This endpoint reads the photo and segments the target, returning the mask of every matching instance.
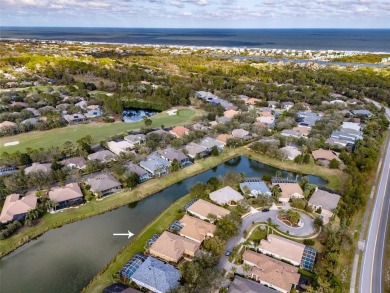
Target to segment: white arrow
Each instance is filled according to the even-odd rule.
[[[113,236],[128,236],[128,239],[134,235],[135,234],[131,233],[128,229],[128,233],[114,233]]]

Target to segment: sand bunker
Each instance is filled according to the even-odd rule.
[[[14,142],[5,143],[4,145],[5,147],[8,146],[12,146],[20,144],[19,143],[19,141],[12,141]]]

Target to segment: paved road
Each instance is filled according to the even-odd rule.
[[[383,159],[383,168],[381,176],[379,180],[377,192],[374,207],[372,213],[371,220],[365,245],[361,266],[362,266],[360,278],[359,291],[361,293],[371,292],[374,293],[383,293],[383,263],[385,247],[386,235],[390,204],[390,144],[388,144],[386,148],[386,153]],[[388,116],[390,116],[388,108],[386,111]]]
[[[281,222],[276,218],[279,213],[279,210],[271,210],[268,212],[254,212],[242,219],[242,225],[237,236],[230,239],[229,240],[226,245],[227,249],[232,249],[238,245],[239,243],[244,242],[243,233],[254,223],[263,222],[267,222],[270,217],[273,224],[274,223],[279,225],[278,229],[284,232],[288,231],[290,235],[299,236],[307,236],[311,234],[315,231],[313,219],[306,215],[300,212],[301,219],[304,223],[303,227],[297,228],[292,228]],[[220,259],[218,267],[227,271],[229,271],[232,265],[228,260],[228,256],[227,258],[224,254]]]

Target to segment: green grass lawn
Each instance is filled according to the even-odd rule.
[[[113,260],[107,265],[105,270],[104,270],[94,278],[86,288],[84,288],[83,292],[102,292],[105,287],[110,285],[114,281],[113,274],[117,273],[130,258],[135,254],[139,252],[144,252],[144,248],[147,241],[150,237],[156,233],[161,233],[166,230],[172,221],[179,218],[184,215],[182,207],[193,198],[191,195],[186,195],[178,200],[162,213],[135,238],[115,256]]]
[[[24,151],[28,148],[36,149],[41,148],[48,148],[52,146],[61,146],[67,141],[75,142],[79,139],[88,135],[93,137],[95,144],[112,136],[128,131],[139,129],[145,126],[143,121],[131,123],[118,122],[114,123],[94,123],[75,125],[69,126],[62,128],[45,131],[34,131],[13,136],[9,136],[0,138],[0,150],[9,152]],[[181,109],[177,111],[177,115],[170,116],[164,112],[157,114],[150,119],[153,121],[151,127],[172,126],[186,124],[192,121],[197,112],[196,110],[188,109]],[[3,147],[6,142],[19,141],[19,145]]]

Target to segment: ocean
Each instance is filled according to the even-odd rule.
[[[390,52],[390,29],[180,29],[146,28],[64,28],[56,27],[52,28],[46,27],[0,27],[0,39],[11,39],[63,40],[91,42],[121,43],[140,44],[169,45],[202,46],[260,48],[290,49],[303,50],[307,49],[314,50],[366,51],[371,52]]]

